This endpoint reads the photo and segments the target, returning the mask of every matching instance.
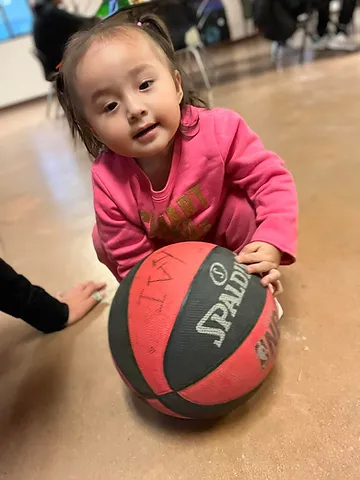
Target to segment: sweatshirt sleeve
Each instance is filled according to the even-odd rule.
[[[110,194],[98,175],[93,171],[93,182],[94,202],[96,217],[96,223],[97,231],[94,237],[94,245],[100,261],[108,267],[120,282],[135,264],[142,260],[155,250],[152,242],[147,236],[145,231],[125,217],[113,200]]]
[[[25,277],[19,274],[10,266],[4,260],[0,259],[0,310],[14,317],[21,319],[38,330],[47,333],[55,332],[64,328],[68,319],[69,311],[67,305],[57,300],[40,287],[32,285]]]
[[[244,190],[255,210],[257,228],[252,238],[253,242],[257,241],[271,244],[283,252],[282,264],[292,264],[295,260],[297,247],[298,225],[298,203],[295,185],[291,174],[284,166],[284,162],[275,154],[265,149],[258,136],[250,129],[239,115],[230,111],[223,114],[219,114],[215,121],[215,130],[217,142],[225,165],[226,174],[230,183]]]

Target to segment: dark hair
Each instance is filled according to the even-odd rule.
[[[119,14],[101,22],[89,30],[80,32],[73,36],[66,47],[62,63],[55,81],[58,99],[64,111],[74,140],[79,136],[89,153],[95,157],[104,149],[104,145],[96,138],[85,117],[77,92],[75,82],[75,74],[77,65],[92,43],[98,39],[105,40],[112,37],[115,32],[121,30],[139,29],[141,23],[141,30],[153,40],[164,52],[169,62],[170,67],[174,70],[180,70],[176,62],[174,48],[168,30],[160,18],[152,14],[143,15],[137,20],[130,19],[128,15],[124,20],[123,14]],[[181,73],[183,96],[180,108],[184,109],[187,105],[207,107],[206,103],[199,97],[190,85],[186,75]],[[191,125],[182,125],[183,129],[188,129],[196,126],[198,119]]]

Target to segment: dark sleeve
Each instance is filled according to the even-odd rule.
[[[0,259],[0,310],[14,317],[20,318],[38,330],[45,333],[49,333],[63,329],[66,325],[69,313],[67,305],[57,300],[40,287],[34,286],[23,276],[15,272],[4,260]]]

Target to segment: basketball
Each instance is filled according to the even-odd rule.
[[[121,376],[129,388],[152,406],[165,414],[181,418],[202,419],[222,416],[247,400],[261,386],[274,364],[279,337],[277,309],[272,293],[261,285],[259,277],[246,272],[245,266],[238,264],[233,253],[221,247],[201,242],[185,242],[167,246],[156,251],[134,267],[120,284],[112,304],[109,320],[109,343],[114,362]]]

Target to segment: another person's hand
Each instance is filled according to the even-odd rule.
[[[92,280],[87,282],[83,283],[76,286],[64,293],[58,293],[56,297],[59,301],[67,304],[69,308],[69,316],[66,326],[70,325],[80,320],[102,300],[104,296],[104,288],[106,287],[106,283],[102,282],[98,283],[94,283]]]
[[[279,281],[281,274],[278,268],[280,264],[282,253],[277,248],[270,244],[263,242],[254,242],[245,246],[235,259],[240,263],[248,265],[247,272],[251,274],[257,274],[262,275],[261,284],[266,287],[272,284],[276,295],[282,292],[282,287],[280,281]]]

